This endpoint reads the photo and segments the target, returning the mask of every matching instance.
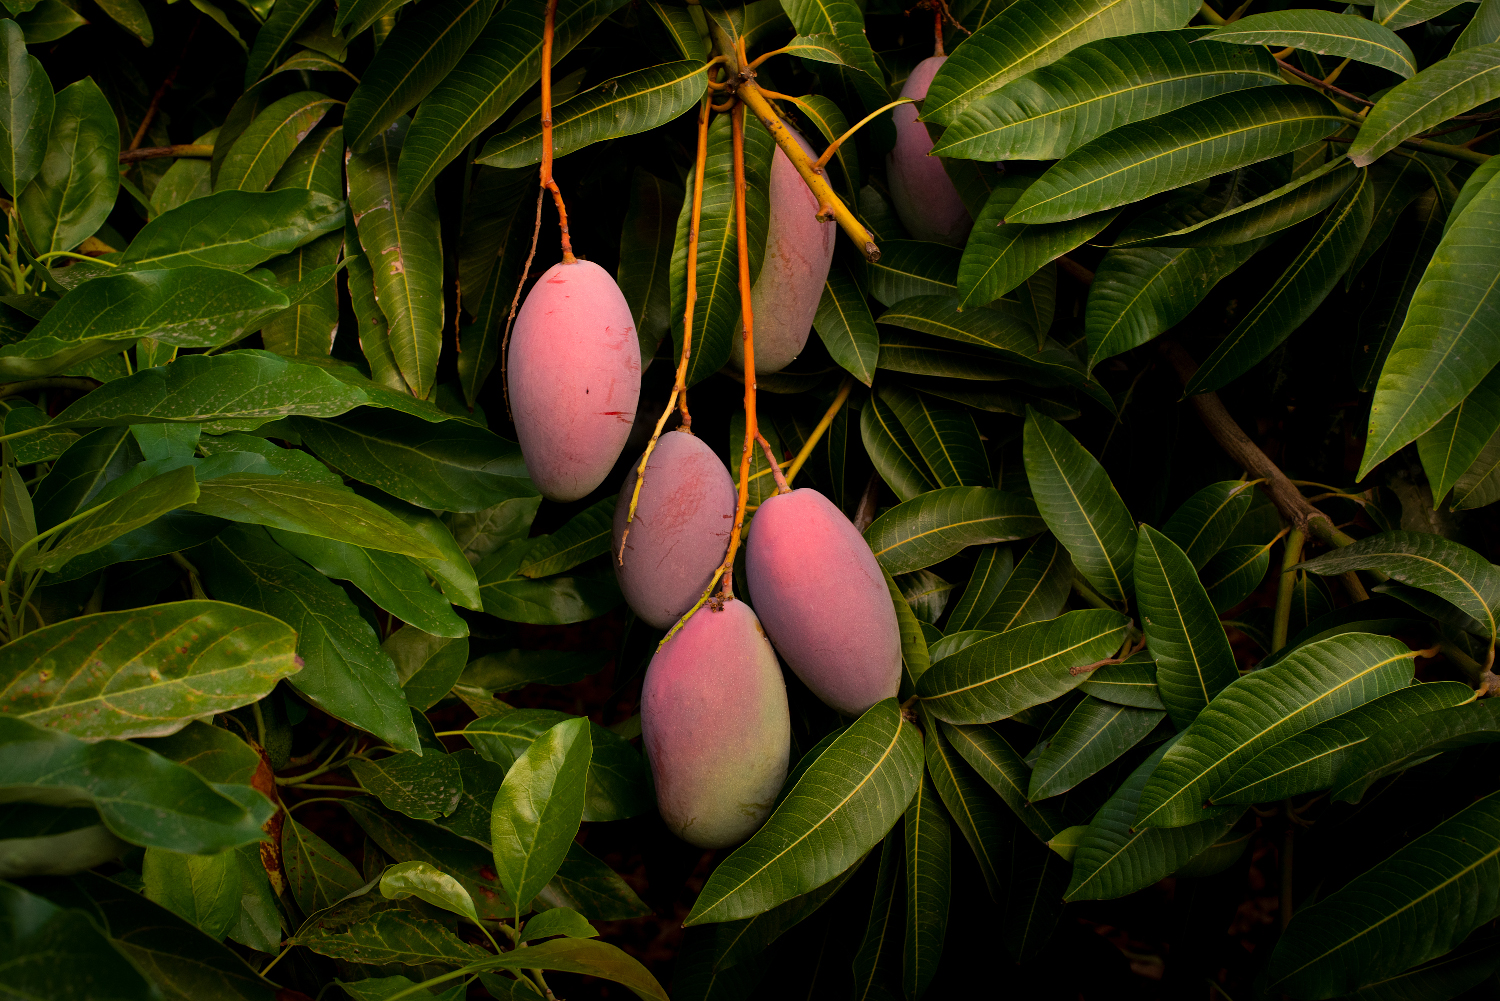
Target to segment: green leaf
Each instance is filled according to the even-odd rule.
[[[980,781],[944,737],[936,720],[923,709],[924,744],[927,772],[949,816],[963,835],[974,855],[992,899],[998,902],[1005,900],[1005,886],[1010,874],[1010,857],[1018,822],[998,802],[995,794]]]
[[[1113,703],[1087,696],[1072,711],[1059,729],[1054,733],[1033,767],[1026,798],[1036,801],[1063,794],[1114,761],[1145,738],[1165,716],[1164,712]]]
[[[372,141],[431,92],[451,71],[484,28],[496,6],[496,0],[440,0],[419,5],[402,18],[400,31],[392,32],[363,73],[344,113],[350,149],[363,153]]]
[[[1486,43],[1500,41],[1500,8],[1494,3],[1481,2],[1480,6],[1468,24],[1453,43],[1452,52],[1459,52]]]
[[[1183,390],[1188,396],[1216,390],[1249,371],[1311,316],[1353,262],[1371,227],[1374,200],[1374,186],[1366,170],[1359,175],[1324,219],[1315,233],[1269,290],[1209,356]]]
[[[269,693],[279,679],[298,672],[293,633],[285,624],[260,613],[218,602],[196,600],[81,616],[37,629],[0,648],[0,712],[87,739],[163,735],[178,730],[191,719],[249,704]]]
[[[1376,780],[1417,764],[1444,751],[1500,740],[1500,705],[1487,699],[1418,715],[1375,732],[1366,743],[1353,749],[1334,777],[1331,797],[1334,801],[1357,802]]]
[[[545,8],[508,4],[492,17],[461,59],[422,102],[414,121],[400,168],[399,200],[407,205],[428,189],[440,170],[463,151],[539,79]],[[625,0],[560,0],[556,11],[552,56],[555,66],[606,17],[622,5]]]
[[[13,22],[0,24],[0,76],[5,82],[4,92],[0,99],[0,184],[12,199],[28,185],[42,167],[47,148],[49,128],[53,117],[54,97],[51,84],[39,60],[28,54],[21,27]]]
[[[880,260],[865,265],[869,295],[885,306],[893,306],[915,296],[953,296],[957,294],[957,276],[961,258],[959,249],[940,244],[904,239],[882,240]]]
[[[1000,796],[1031,833],[1044,842],[1068,825],[1055,804],[1037,804],[1030,802],[1028,791],[1032,770],[996,727],[988,726],[953,726],[945,722],[941,726],[943,737]]]
[[[879,339],[874,318],[867,301],[848,265],[836,260],[830,268],[813,322],[814,327],[833,360],[867,387],[872,384],[879,355]]]
[[[243,86],[248,88],[263,76],[279,55],[293,40],[308,19],[319,6],[319,0],[278,0],[259,29],[248,54]]]
[[[1219,552],[1248,511],[1254,498],[1252,483],[1244,480],[1218,481],[1199,490],[1180,505],[1164,525],[1161,532],[1184,552],[1195,571],[1201,571],[1212,557]]]
[[[622,984],[645,1001],[668,1001],[666,993],[647,969],[631,956],[613,945],[593,939],[563,938],[489,957],[478,963],[470,965],[469,969],[525,969],[536,968],[574,973],[607,979]]]
[[[671,264],[676,217],[680,214],[683,197],[682,188],[641,169],[634,174],[625,221],[622,228],[617,282],[629,305],[634,319],[644,367],[653,358],[662,339],[669,333],[672,324],[670,290]],[[652,5],[663,17],[674,17],[678,9]],[[695,42],[699,39],[694,28],[692,37]]]
[[[783,0],[782,5],[800,36],[832,36],[823,44],[836,44],[840,52],[839,60],[870,75],[874,79],[883,81],[884,75],[866,37],[864,11],[852,0]]]
[[[1500,820],[1500,794],[1493,793],[1468,806],[1293,918],[1272,955],[1268,972],[1269,984],[1299,998],[1332,998],[1441,955],[1460,944],[1472,931],[1494,919],[1499,909],[1493,892],[1500,846],[1496,820]]]
[[[191,468],[180,468],[148,479],[115,495],[77,516],[75,521],[47,547],[27,551],[17,564],[23,570],[41,569],[54,572],[60,570],[75,557],[94,551],[176,509],[190,505],[198,498],[200,492]]]
[[[372,965],[399,964],[418,966],[431,963],[453,966],[478,961],[490,956],[489,952],[462,940],[443,922],[406,905],[367,893],[343,902],[307,921],[289,941],[331,958]]]
[[[0,786],[11,800],[44,802],[54,806],[92,806],[112,833],[134,844],[190,853],[212,853],[258,841],[261,825],[276,809],[261,795],[244,787],[209,784],[189,769],[136,744],[115,740],[86,742],[54,729],[39,727],[22,720],[0,717]]]
[[[903,989],[908,997],[921,997],[938,970],[947,929],[951,889],[951,824],[931,777],[925,774],[904,816],[906,891],[905,895],[906,915],[902,972]]]
[[[469,646],[466,638],[456,638],[433,635],[409,623],[390,634],[381,646],[395,663],[406,699],[413,708],[425,712],[447,696],[465,668]]]
[[[1228,547],[1210,559],[1202,569],[1200,577],[1215,611],[1221,614],[1243,601],[1260,586],[1270,566],[1270,549],[1273,543],[1269,542],[1261,546],[1247,545]]]
[[[254,530],[232,526],[189,557],[202,575],[205,588],[217,598],[270,613],[297,630],[297,652],[305,665],[290,684],[309,701],[332,716],[379,736],[401,750],[418,750],[420,744],[393,665],[381,649],[374,631],[342,589]]]
[[[1264,50],[1213,44],[1191,44],[1204,33],[1202,27],[1130,35],[1091,42],[972,103],[952,120],[933,151],[934,155],[983,160],[1042,160],[1063,157],[1079,146],[1118,127],[1222,93],[1282,83],[1277,66]]]
[[[915,446],[931,480],[941,487],[971,486],[978,487],[989,486],[993,479],[978,427],[968,409],[944,405],[940,400],[894,385],[885,385],[878,392],[880,398],[897,418]]]
[[[1122,602],[1130,597],[1136,545],[1135,529],[1127,509],[1102,466],[1065,428],[1028,405],[1023,450],[1026,473],[1041,516],[1057,539],[1067,548],[1079,572],[1108,600]]]
[[[395,975],[386,977],[373,977],[353,982],[338,980],[333,981],[356,1001],[382,1001],[414,988],[418,997],[435,997],[437,1001],[462,1001],[468,985],[463,982],[448,981],[438,986],[440,993],[434,996],[430,990],[420,990],[420,986],[406,976]]]
[[[57,93],[43,159],[34,177],[17,201],[20,218],[36,252],[70,251],[98,230],[114,206],[119,185],[117,158],[120,147],[119,126],[110,102],[90,76],[69,85]]]
[[[166,757],[190,768],[210,782],[251,786],[262,763],[260,753],[229,731],[201,721],[194,721],[175,733],[161,738],[138,738],[137,742]]]
[[[530,548],[517,572],[522,576],[535,579],[549,576],[567,571],[591,559],[609,553],[613,521],[617,497],[609,496],[599,501],[575,515],[554,533],[542,537]]]
[[[1015,563],[1011,548],[1007,546],[987,545],[979,550],[974,567],[961,595],[949,614],[947,629],[949,633],[981,628],[980,624],[991,611],[1014,571]]]
[[[1007,217],[1007,222],[1044,223],[1068,220],[1121,205],[1306,146],[1338,129],[1344,122],[1336,108],[1323,97],[1303,87],[1282,87],[1221,95],[1145,121],[1124,126],[1077,149],[1057,163],[1023,194]]]
[[[521,688],[529,684],[566,685],[604,669],[611,656],[602,651],[511,650],[484,655],[466,666],[461,681],[464,685],[484,690],[487,694],[496,694]],[[600,750],[597,732],[595,746],[596,763]]]
[[[921,779],[921,740],[914,725],[904,718],[894,699],[885,699],[868,710],[817,758],[759,831],[715,868],[684,924],[689,925],[731,920],[756,914],[833,880],[882,840],[909,805]]]
[[[1376,0],[1374,15],[1377,22],[1393,30],[1411,26],[1433,18],[1459,5],[1455,0]]]
[[[1500,603],[1500,571],[1472,550],[1436,535],[1406,531],[1393,531],[1370,537],[1302,564],[1302,568],[1310,572],[1328,576],[1359,569],[1377,569],[1408,585],[1428,591],[1452,603],[1487,628],[1487,638],[1495,637],[1495,606]]]
[[[1232,815],[1177,828],[1137,827],[1133,823],[1144,787],[1178,738],[1163,744],[1139,766],[1099,810],[1074,850],[1072,878],[1063,898],[1069,901],[1119,898],[1156,883],[1211,846],[1234,824]]]
[[[1500,433],[1488,441],[1467,471],[1455,482],[1451,502],[1454,510],[1468,510],[1486,506],[1500,499],[1500,475],[1496,474],[1500,466]]]
[[[1096,663],[1118,650],[1124,639],[1129,622],[1121,613],[1100,608],[1070,612],[1056,618],[1015,627],[1004,633],[987,636],[948,657],[936,661],[918,683],[917,690],[928,710],[939,718],[952,723],[986,723],[1010,717],[1024,709],[1047,702],[1078,686],[1087,676],[1087,672],[1073,673],[1073,669]]]
[[[241,890],[237,855],[231,851],[212,855],[186,855],[157,848],[147,848],[142,864],[142,874],[147,898],[173,912],[215,940],[222,940],[237,918],[241,902]]]
[[[1181,28],[1197,10],[1188,0],[1067,0],[1057,3],[1026,0],[1009,6],[986,22],[956,49],[931,83],[923,109],[923,118],[952,126],[958,114],[978,99],[1038,67],[1051,63],[1082,45],[1101,39],[1161,29]]]
[[[339,6],[334,23],[335,30],[352,40],[384,16],[395,14],[397,10],[406,5],[411,0],[350,0],[350,2]]]
[[[1239,677],[1237,664],[1224,630],[1189,558],[1170,538],[1143,524],[1138,532],[1134,571],[1135,592],[1150,654],[1156,665],[1156,678],[1161,698],[1178,729],[1185,728],[1216,695]]]
[[[382,895],[388,899],[404,899],[414,896],[428,903],[464,917],[476,925],[480,923],[474,903],[467,890],[454,878],[423,862],[403,862],[389,867],[381,877],[380,888]]]
[[[1148,653],[1141,651],[1118,664],[1106,665],[1091,673],[1090,678],[1080,686],[1079,691],[1111,703],[1145,709],[1160,710],[1166,709],[1157,690],[1155,665]]]
[[[523,911],[557,872],[578,829],[584,807],[586,779],[591,755],[590,725],[586,719],[568,719],[539,735],[509,770],[494,803],[491,820],[491,835],[496,871],[510,896]]]
[[[320,837],[291,818],[286,818],[281,835],[281,854],[287,886],[300,909],[309,914],[330,906],[363,886],[366,882],[347,860]]]
[[[1274,665],[1240,678],[1225,689],[1202,711],[1163,759],[1142,792],[1134,827],[1181,827],[1206,819],[1203,806],[1231,774],[1266,747],[1302,730],[1408,684],[1412,678],[1414,653],[1396,639],[1361,633],[1347,633],[1302,646]]]
[[[400,119],[372,139],[368,148],[347,158],[350,212],[371,267],[380,309],[389,323],[389,343],[401,375],[415,397],[426,400],[433,390],[444,325],[441,234],[436,199],[425,187],[419,197],[397,196],[397,164],[410,130],[405,118]]]
[[[431,747],[421,754],[406,751],[374,760],[354,760],[349,765],[362,787],[375,794],[387,808],[420,820],[430,820],[452,814],[457,808],[463,789],[459,766],[450,756]]]
[[[532,548],[539,543],[534,539],[521,539],[503,547],[480,562],[476,569],[484,611],[506,621],[557,625],[584,621],[602,615],[620,603],[622,599],[612,570],[537,580],[521,575],[520,569]]]
[[[135,236],[121,260],[137,270],[203,265],[243,272],[279,254],[286,254],[322,235],[344,227],[345,209],[342,201],[326,194],[294,187],[269,192],[224,190],[196,199],[156,216]]]
[[[1071,589],[1075,570],[1068,552],[1050,533],[1044,533],[1034,541],[1004,584],[991,609],[978,624],[978,628],[989,631],[1002,632],[1028,623],[1055,618],[1060,613]]]
[[[652,911],[617,873],[575,842],[569,845],[567,856],[557,875],[539,897],[537,903],[551,907],[570,907],[592,920],[626,920],[650,915]]]
[[[972,486],[939,488],[897,505],[878,517],[865,532],[865,539],[883,567],[892,574],[910,572],[936,564],[968,546],[1008,541],[1036,534],[1043,527],[1030,500],[989,487]]]
[[[648,0],[648,5],[658,17],[671,36],[676,46],[684,57],[701,61],[707,59],[704,41],[690,15],[685,9],[671,6],[657,0]]]
[[[897,963],[896,934],[904,904],[903,879],[904,861],[900,842],[894,833],[882,843],[879,868],[863,936],[853,960],[854,997],[860,999],[893,997]],[[733,921],[728,927],[742,923]]]
[[[732,969],[758,956],[787,931],[805,921],[833,897],[862,866],[857,864],[827,884],[753,917],[706,926],[693,936],[704,935],[711,940],[710,958],[712,970],[718,972]],[[831,738],[826,738],[808,754],[814,757]]]
[[[689,59],[655,66],[614,77],[554,108],[554,155],[563,156],[599,142],[645,132],[672,121],[696,106],[707,88],[702,61]],[[532,118],[487,141],[477,163],[504,168],[526,167],[541,161],[541,120]]]
[[[89,23],[85,18],[59,0],[43,0],[29,12],[20,15],[15,19],[22,27],[26,44],[40,44],[57,40],[67,35],[77,28]],[[110,0],[105,0],[105,6],[109,6]],[[135,0],[123,0],[123,2],[135,2]]]
[[[1317,54],[1344,57],[1392,71],[1406,79],[1417,72],[1416,58],[1411,49],[1390,27],[1354,14],[1312,9],[1296,9],[1257,14],[1242,18],[1206,36],[1206,40],[1250,46],[1290,47]]]
[[[901,501],[910,501],[937,487],[911,438],[892,409],[877,393],[870,395],[861,413],[860,424],[862,443],[877,472]]]
[[[1417,440],[1418,452],[1435,500],[1439,505],[1448,492],[1474,464],[1500,426],[1500,367],[1496,367],[1479,383],[1471,393],[1430,430]]]
[[[214,181],[215,191],[238,190],[260,192],[267,188],[300,142],[338,102],[320,93],[305,91],[284,97],[263,109],[236,139],[224,158]]]
[[[572,909],[563,907],[544,911],[528,920],[522,929],[518,941],[529,942],[560,935],[572,938],[593,938],[601,934],[582,915]]]
[[[0,881],[0,950],[11,958],[5,963],[7,991],[18,997],[46,998],[61,1001],[85,1001],[106,996],[124,1001],[154,1001],[159,995],[153,986],[128,960],[112,947],[112,941],[98,929],[85,909],[64,909],[11,883]]]
[[[1332,786],[1356,751],[1385,729],[1400,725],[1413,717],[1472,702],[1474,692],[1461,682],[1444,681],[1407,686],[1364,704],[1270,746],[1240,767],[1214,795],[1214,803],[1247,804],[1283,799]]]
[[[1491,42],[1456,52],[1427,67],[1415,76],[1391,89],[1371,108],[1348,151],[1349,158],[1358,166],[1366,166],[1413,135],[1427,130],[1453,117],[1500,96],[1500,43]]]

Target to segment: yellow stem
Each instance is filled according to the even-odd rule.
[[[849,396],[854,380],[846,376],[832,404],[825,413],[786,471],[785,478],[789,486],[811,454],[820,439],[830,426]]]

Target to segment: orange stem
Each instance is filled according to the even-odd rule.
[[[557,0],[548,0],[544,28],[542,52],[541,86],[542,159],[540,169],[540,185],[552,193],[559,218],[563,263],[570,264],[576,261],[572,251],[566,211],[562,195],[553,177],[553,129],[551,83],[552,55],[554,40],[554,28]]]
[[[731,114],[731,123],[735,216],[739,282],[743,330],[745,386],[744,394],[745,432],[740,461],[738,497],[734,522],[725,559],[722,565],[722,597],[727,599],[732,597],[734,559],[740,544],[748,500],[751,457],[758,435],[753,327],[746,214],[746,191],[743,140],[744,104],[737,104]]]

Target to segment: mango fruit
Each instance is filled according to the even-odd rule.
[[[635,516],[626,535],[626,519],[637,479],[639,459],[632,463],[622,486],[614,516],[612,549],[617,580],[627,603],[642,620],[659,629],[670,628],[704,592],[726,552],[737,500],[735,485],[721,459],[698,436],[678,430],[664,433],[650,457]]]
[[[700,848],[720,848],[737,844],[759,828],[769,814],[787,774],[790,744],[790,717],[784,681],[775,654],[754,612],[742,601],[730,600],[717,611],[710,604],[700,608],[654,656],[645,675],[641,698],[641,727],[662,818],[675,835]]]
[[[547,499],[564,502],[580,499],[598,487],[619,457],[632,428],[640,392],[641,356],[633,319],[621,289],[604,269],[588,261],[557,264],[544,273],[528,294],[516,318],[510,342],[506,378],[512,414],[526,467],[534,484]]]
[[[895,146],[887,156],[887,178],[894,208],[903,225],[914,239],[963,247],[973,223],[968,211],[940,159],[929,155],[933,143],[925,125],[918,121],[917,107],[909,104],[898,106],[892,113],[897,137]],[[914,68],[902,88],[900,96],[920,102],[926,96],[930,83],[947,57],[933,56],[922,61]]]
[[[761,269],[752,288],[755,366],[757,373],[777,372],[791,363],[805,347],[831,266],[835,245],[836,223],[817,221],[818,202],[779,146],[773,154],[769,185],[770,213]],[[740,325],[731,342],[731,362],[737,369],[744,370],[743,329]],[[793,134],[809,157],[817,159],[807,142]]]
[[[817,490],[801,488],[764,500],[754,516],[747,543],[746,570],[751,601],[777,651],[808,688],[826,704],[847,715],[858,715],[880,700],[896,695],[900,684],[901,652],[898,624],[887,584],[870,548],[846,516]]]

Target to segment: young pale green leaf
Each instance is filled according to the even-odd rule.
[[[1031,833],[1045,843],[1068,825],[1060,810],[1053,804],[1032,802],[1028,792],[1032,779],[1032,771],[1021,755],[994,726],[953,726],[943,721],[941,727],[944,738],[1000,796]]]
[[[452,70],[488,22],[496,6],[496,0],[428,0],[402,19],[400,31],[393,31],[377,51],[348,102],[344,117],[350,148],[363,153],[377,136],[422,100]]]
[[[242,272],[344,226],[346,208],[340,198],[308,189],[291,187],[269,192],[224,190],[190,201],[155,217],[135,236],[121,259],[135,270],[142,270],[202,265]]]
[[[387,808],[420,820],[431,820],[452,814],[457,808],[463,789],[460,767],[450,756],[432,748],[421,754],[405,751],[375,760],[355,760],[350,763],[351,770],[362,787],[376,795]]]
[[[1369,435],[1359,474],[1363,478],[1372,468],[1436,424],[1474,390],[1500,359],[1491,333],[1500,323],[1500,312],[1490,292],[1500,268],[1494,252],[1500,221],[1500,186],[1490,183],[1477,193],[1462,214],[1443,235],[1410,300],[1410,304],[1381,371],[1371,408]]]
[[[436,199],[426,188],[420,197],[397,197],[397,165],[410,129],[405,118],[400,119],[373,138],[365,152],[352,154],[347,161],[350,212],[371,268],[380,309],[389,323],[389,345],[403,379],[417,399],[426,399],[433,390],[444,325],[441,234]]]
[[[1068,550],[1078,571],[1110,601],[1125,602],[1132,591],[1132,565],[1135,557],[1136,533],[1129,513],[1102,466],[1064,427],[1028,406],[1024,435],[1023,453],[1027,476],[1039,511],[1048,528]]]
[[[1373,216],[1374,186],[1367,171],[1361,171],[1323,220],[1316,232],[1269,290],[1243,318],[1200,367],[1184,389],[1186,396],[1217,390],[1250,370],[1310,317],[1354,261],[1370,229]]]
[[[1282,87],[1221,95],[1145,121],[1124,126],[1079,148],[1057,163],[1023,194],[1007,217],[1007,222],[1044,223],[1068,220],[1115,207],[1303,147],[1338,129],[1344,122],[1336,108],[1324,98],[1307,88]]]
[[[904,816],[906,879],[906,915],[902,970],[903,989],[908,997],[920,997],[936,974],[941,957],[948,921],[951,890],[951,824],[931,777],[925,774]]]
[[[872,384],[879,355],[879,338],[874,319],[867,301],[847,265],[836,260],[830,269],[813,323],[814,327],[832,359],[867,387]]]
[[[1491,639],[1496,636],[1495,608],[1500,602],[1500,571],[1472,550],[1436,535],[1407,531],[1393,531],[1379,534],[1325,554],[1302,565],[1309,572],[1329,576],[1359,569],[1376,569],[1388,574],[1402,583],[1428,591],[1454,604],[1482,625]]]
[[[1333,778],[1331,797],[1334,801],[1357,802],[1376,780],[1407,768],[1447,750],[1500,741],[1500,704],[1487,699],[1417,715],[1372,733],[1369,740],[1356,748],[1341,762]]]
[[[0,97],[0,185],[13,200],[30,182],[41,168],[47,150],[48,134],[55,102],[51,83],[39,60],[28,54],[22,29],[13,21],[0,24],[0,78],[6,82]]]
[[[256,531],[233,525],[191,556],[210,595],[269,613],[291,626],[297,632],[297,652],[305,665],[290,683],[301,695],[326,713],[383,738],[397,749],[418,750],[421,746],[393,664],[380,648],[375,632],[343,590]]]
[[[1349,158],[1358,166],[1366,166],[1413,135],[1438,125],[1450,118],[1500,96],[1500,43],[1490,42],[1458,52],[1440,60],[1386,93],[1370,111],[1348,151]]]
[[[1116,128],[1219,94],[1282,83],[1276,64],[1264,50],[1216,44],[1192,44],[1204,33],[1202,28],[1143,33],[1091,42],[981,98],[955,117],[934,148],[934,155],[985,160],[1042,160],[1063,157],[1081,145]]]
[[[337,101],[317,92],[305,91],[282,98],[263,109],[237,138],[223,159],[214,181],[215,191],[238,190],[260,192],[266,190],[303,138],[315,128]]]
[[[973,570],[958,601],[949,613],[947,632],[956,632],[981,628],[981,623],[991,612],[1015,569],[1014,556],[1009,546],[988,545],[980,548]]]
[[[454,878],[423,862],[402,862],[388,868],[381,877],[379,886],[382,895],[388,899],[404,899],[414,896],[428,903],[464,917],[476,925],[480,923],[474,903],[467,890]]]
[[[586,781],[592,750],[588,720],[570,719],[557,724],[536,738],[510,769],[494,801],[491,818],[491,838],[496,871],[511,898],[524,910],[557,872],[577,831],[584,810]]]
[[[281,836],[281,855],[287,886],[298,906],[308,914],[329,906],[363,886],[366,882],[348,861],[320,837],[291,818],[284,820]]]
[[[1188,556],[1169,538],[1143,523],[1138,533],[1134,569],[1135,592],[1150,654],[1156,665],[1156,676],[1160,697],[1179,729],[1185,728],[1216,695],[1239,677],[1237,665],[1224,630]]]
[[[1439,505],[1454,485],[1473,465],[1500,426],[1500,366],[1496,367],[1475,388],[1470,394],[1430,430],[1417,439],[1418,452],[1435,500]]]
[[[528,920],[522,929],[518,941],[527,942],[562,935],[572,938],[595,938],[600,933],[579,913],[569,908],[560,907],[544,911]]]
[[[1022,0],[989,19],[953,53],[931,82],[922,117],[946,125],[953,125],[959,113],[980,98],[1036,68],[1055,61],[1081,45],[1105,38],[1184,26],[1197,10],[1189,0],[1072,0],[1050,4],[1041,0]]]
[[[936,489],[937,485],[911,438],[890,406],[881,399],[879,394],[871,394],[862,411],[860,421],[862,443],[877,472],[901,501],[912,501],[921,495]]]
[[[1002,903],[1010,875],[1010,856],[1020,825],[1013,815],[998,801],[996,794],[977,778],[943,735],[938,722],[923,708],[925,758],[927,772],[949,816],[964,836],[979,866],[992,900]]]
[[[1203,710],[1162,760],[1141,793],[1134,827],[1182,827],[1205,820],[1204,805],[1234,772],[1268,746],[1380,696],[1406,686],[1412,679],[1415,653],[1394,638],[1350,632],[1305,645],[1274,665],[1234,681]]]
[[[934,398],[894,385],[886,385],[879,390],[880,399],[895,415],[914,445],[930,479],[941,487],[986,486],[994,481],[978,428],[971,414],[965,408],[949,406]]]
[[[706,89],[702,60],[684,60],[654,66],[610,79],[554,108],[554,153],[559,157],[602,141],[644,132],[672,121],[696,106]],[[532,118],[487,141],[477,163],[504,168],[526,167],[541,161],[541,120]]]
[[[591,938],[560,938],[490,957],[465,968],[471,971],[499,969],[521,970],[535,968],[573,973],[605,979],[622,984],[644,1001],[668,1001],[667,993],[644,966],[616,946]]]
[[[30,184],[25,187],[15,205],[35,252],[70,251],[99,229],[115,205],[120,176],[117,159],[120,148],[119,124],[107,97],[91,77],[83,78],[57,92],[42,162]]]
[[[1091,673],[1089,678],[1078,690],[1107,702],[1144,709],[1165,710],[1157,687],[1155,665],[1147,652],[1141,651],[1118,664],[1106,665]]]
[[[1029,623],[1053,618],[1059,614],[1070,591],[1074,570],[1069,552],[1049,533],[1044,533],[1034,541],[1005,582],[988,613],[976,624],[979,629],[1001,632]]]
[[[865,532],[866,541],[883,567],[892,574],[911,572],[938,563],[968,546],[1014,540],[1036,534],[1044,527],[1031,501],[993,488],[977,487],[947,487],[931,491],[896,506],[878,517]]]
[[[539,80],[546,8],[508,4],[491,19],[451,71],[445,75],[421,103],[401,158],[398,200],[407,205],[427,190],[441,169],[460,154]],[[556,11],[552,56],[555,64],[626,0],[560,0]]]
[[[1201,489],[1181,504],[1163,526],[1162,533],[1184,552],[1195,571],[1201,571],[1211,558],[1218,553],[1248,511],[1254,498],[1253,485],[1245,480],[1218,481]]]
[[[541,537],[547,541],[538,543],[528,550],[518,573],[529,578],[542,578],[567,571],[589,560],[609,552],[617,497],[608,496],[575,515],[554,533]]]
[[[1029,707],[1050,701],[1076,687],[1087,677],[1087,672],[1074,673],[1074,669],[1097,663],[1119,649],[1130,622],[1121,613],[1104,609],[1086,609],[1022,626],[980,640],[934,663],[916,687],[931,714],[953,723],[985,723],[1005,719]]]
[[[1391,28],[1380,22],[1368,20],[1355,14],[1312,9],[1295,9],[1256,14],[1242,18],[1206,36],[1205,40],[1248,46],[1290,47],[1317,54],[1344,57],[1386,69],[1407,79],[1417,72],[1417,61],[1410,47]]]
[[[1360,987],[1446,953],[1500,912],[1494,889],[1500,873],[1500,793],[1491,793],[1407,844],[1385,860],[1295,916],[1273,951],[1268,972],[1269,985],[1299,998],[1328,998],[1348,994]]]
[[[961,256],[960,249],[940,244],[904,239],[894,239],[881,242],[881,259],[866,265],[866,272],[870,295],[883,305],[892,306],[916,296],[953,296],[957,294],[957,277]]]
[[[885,699],[868,710],[817,758],[759,831],[716,867],[684,923],[689,925],[731,920],[756,914],[824,884],[849,868],[886,835],[908,806],[921,779],[921,739],[914,725],[906,720],[894,699]]]
[[[1038,801],[1064,793],[1114,761],[1145,738],[1165,716],[1164,712],[1104,701],[1096,697],[1086,697],[1073,710],[1049,740],[1047,747],[1035,762],[1026,796],[1030,801]]]
[[[88,911],[80,908],[65,909],[8,882],[0,882],[0,947],[10,959],[6,964],[7,990],[19,997],[44,997],[58,1001],[89,1001],[106,995],[124,1001],[153,1001],[160,996],[156,987],[115,948],[111,939],[98,927]]]
[[[1177,739],[1162,745],[1132,773],[1099,810],[1072,852],[1073,874],[1064,896],[1067,901],[1119,898],[1151,885],[1178,869],[1220,838],[1234,823],[1233,816],[1211,819],[1187,826],[1169,829],[1139,827],[1133,824],[1144,787]]]
[[[1461,682],[1445,681],[1408,686],[1373,700],[1268,747],[1227,778],[1212,800],[1217,804],[1248,804],[1279,800],[1330,787],[1355,752],[1383,730],[1404,723],[1411,718],[1473,701],[1473,690]]]
[[[37,726],[20,719],[0,718],[0,788],[15,800],[39,799],[56,806],[91,806],[113,834],[134,844],[189,853],[214,853],[260,840],[260,827],[277,809],[264,797],[243,786],[215,785],[200,778],[195,772],[139,745],[117,739],[86,742],[55,729]]]

